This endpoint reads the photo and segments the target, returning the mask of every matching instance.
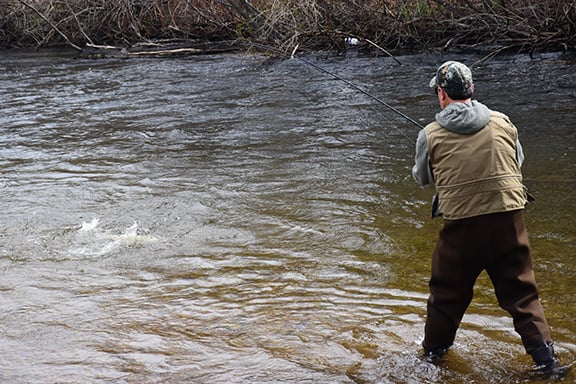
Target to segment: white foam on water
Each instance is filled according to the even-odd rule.
[[[91,231],[95,229],[99,224],[99,218],[94,218],[89,223],[83,222],[79,231]]]
[[[118,231],[109,231],[99,227],[100,223],[100,218],[95,218],[88,222],[83,222],[79,230],[75,233],[75,237],[72,241],[72,247],[69,252],[75,257],[100,257],[113,254],[129,248],[138,247],[142,247],[148,244],[160,241],[157,237],[145,233],[146,231],[140,229],[138,222],[134,222],[131,226]]]

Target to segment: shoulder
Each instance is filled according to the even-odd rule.
[[[501,112],[491,110],[490,115],[491,120],[498,123],[503,124],[512,125],[512,123],[509,117],[505,114]]]
[[[498,131],[503,133],[507,136],[513,139],[517,139],[518,135],[518,130],[511,120],[506,114],[499,112],[491,111],[491,115],[490,120],[492,127]]]
[[[437,131],[444,129],[437,121],[433,121],[424,127],[423,131],[427,134],[425,135],[429,135]]]

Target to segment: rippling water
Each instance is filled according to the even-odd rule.
[[[441,222],[428,219],[431,191],[417,188],[409,175],[417,129],[347,86],[293,60],[279,61],[256,55],[224,55],[170,59],[87,59],[70,54],[52,53],[2,53],[0,60],[0,182],[3,211],[0,228],[0,380],[12,383],[512,383],[538,382],[509,319],[496,305],[488,278],[479,279],[476,296],[446,363],[437,367],[418,360],[423,329],[430,255]],[[519,127],[527,156],[526,181],[539,201],[527,211],[539,282],[560,357],[570,363],[576,353],[576,275],[573,191],[576,184],[576,87],[575,66],[550,55],[537,58],[513,57],[494,60],[476,69],[478,99],[510,115]],[[404,66],[386,58],[312,58],[316,63],[356,83],[425,124],[439,108],[426,85],[436,66],[447,57],[414,56],[401,58]]]

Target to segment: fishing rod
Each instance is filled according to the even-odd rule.
[[[252,45],[264,49],[269,50],[285,57],[293,58],[310,66],[319,71],[332,77],[337,80],[341,81],[353,89],[363,94],[401,116],[422,130],[424,126],[409,116],[383,100],[367,91],[351,81],[344,78],[328,70],[317,64],[298,56],[294,56],[298,48],[298,44],[294,49],[291,54],[279,49],[265,45],[256,43],[252,43]],[[398,130],[403,136],[413,143],[415,142],[401,131]]]

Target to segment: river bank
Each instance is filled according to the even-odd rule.
[[[261,0],[190,1],[186,0],[155,0],[144,2],[128,0],[99,1],[57,0],[6,0],[0,12],[0,48],[36,48],[69,46],[79,51],[108,48],[126,49],[133,51],[168,46],[172,49],[180,49],[179,54],[191,54],[267,45],[289,52],[297,47],[301,50],[321,50],[342,51],[351,45],[368,53],[409,51],[462,50],[490,49],[494,52],[576,51],[576,5],[573,0],[523,1],[470,1],[466,2],[433,0],[404,2],[395,0],[337,1],[316,0],[273,2]]]

